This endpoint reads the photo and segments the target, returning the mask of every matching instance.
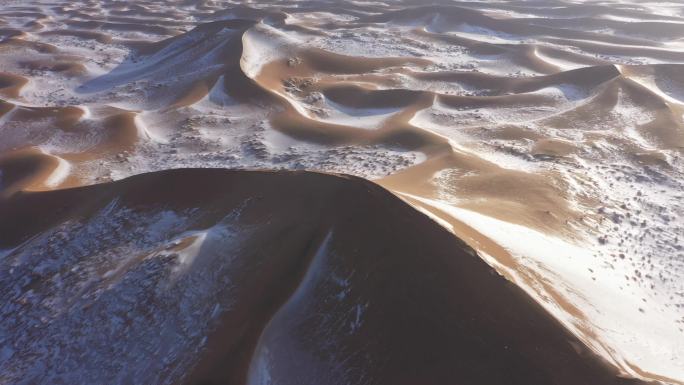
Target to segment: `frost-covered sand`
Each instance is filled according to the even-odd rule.
[[[13,202],[18,191],[55,190],[117,180],[146,172],[185,167],[308,170],[345,173],[373,180],[433,219],[478,251],[480,258],[525,291],[581,342],[626,377],[680,384],[684,378],[684,63],[684,6],[673,2],[440,2],[321,2],[139,1],[3,1],[0,10],[0,203]],[[44,305],[63,315],[76,307],[32,289],[33,276],[81,295],[122,297],[127,282],[157,277],[153,266],[161,253],[141,258],[151,264],[144,274],[128,263],[128,249],[108,249],[107,242],[73,234],[100,234],[102,223],[66,223],[61,231],[72,252],[38,247],[57,227],[24,227],[15,238],[0,234],[1,294],[7,305],[0,310],[0,380],[18,384],[20,377],[77,370],[78,360],[60,367],[60,349],[50,339],[77,327],[79,319],[28,317]],[[199,302],[196,318],[205,323],[190,337],[182,335],[194,325],[179,315],[168,328],[184,332],[162,343],[134,320],[98,320],[116,336],[140,336],[138,346],[115,345],[121,366],[145,356],[151,348],[164,362],[139,367],[163,377],[140,377],[113,366],[110,373],[130,376],[103,382],[174,382],[189,371],[204,348],[214,310],[228,308],[230,303]],[[122,221],[141,222],[137,257],[176,239],[175,226],[183,227],[183,250],[201,249],[206,239],[233,239],[226,231],[184,222],[183,213],[168,214],[148,198],[154,212],[147,217],[117,208]],[[87,253],[98,268],[67,282],[60,279],[78,253]],[[250,370],[248,383],[279,383],[263,368]],[[43,269],[35,249],[59,260],[59,272]],[[215,282],[188,302],[228,289]],[[41,222],[40,212],[24,213],[24,223]],[[229,260],[214,262],[217,273],[233,269]],[[519,378],[528,383],[563,383],[549,378]],[[314,357],[328,363],[341,358],[331,352]],[[270,353],[257,349],[250,368]],[[196,266],[198,259],[181,257],[180,265]],[[377,383],[372,377],[355,377],[354,383]],[[43,335],[21,334],[41,325]],[[303,372],[300,383],[321,378]],[[89,211],[76,206],[49,210]],[[163,298],[185,298],[170,290]],[[430,383],[418,376],[408,383]]]

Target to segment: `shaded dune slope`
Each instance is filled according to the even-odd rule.
[[[358,178],[303,172],[257,172],[199,169],[183,169],[140,175],[112,183],[45,192],[21,192],[0,200],[0,266],[3,327],[10,329],[13,352],[0,366],[5,376],[43,383],[75,380],[112,383],[259,384],[273,381],[286,384],[414,384],[599,385],[640,383],[620,377],[520,289],[497,274],[465,244],[424,215],[379,186]],[[120,378],[122,366],[131,378]],[[42,339],[51,343],[40,349]]]

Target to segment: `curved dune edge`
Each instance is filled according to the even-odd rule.
[[[19,191],[34,191],[51,190],[58,187],[67,187],[76,181],[69,179],[70,163],[57,156],[49,154],[39,148],[25,148],[0,154],[0,197],[7,197]]]
[[[4,297],[21,305],[11,315],[12,338],[23,341],[4,362],[3,373],[40,382],[75,379],[112,382],[113,368],[124,364],[143,383],[259,384],[270,378],[282,383],[333,384],[351,382],[440,384],[458,379],[464,384],[642,384],[619,376],[617,370],[595,354],[520,289],[490,268],[472,249],[436,223],[381,187],[359,178],[304,172],[269,172],[204,169],[182,169],[139,175],[116,182],[64,190],[18,193],[0,201],[0,248],[4,250],[0,273],[6,276],[0,288]],[[135,355],[145,342],[159,343],[155,328],[171,326],[179,304],[191,298],[195,330],[179,327],[173,332],[188,338],[193,344],[176,346],[170,333],[165,345],[171,359],[164,365],[156,352],[147,357],[155,371],[143,375]],[[46,268],[30,255],[55,246],[67,251],[77,246],[79,251],[64,262],[55,254]],[[35,353],[34,361],[51,369],[41,373],[21,371],[28,366],[20,358]],[[66,365],[92,337],[97,341],[74,368]],[[209,290],[207,297],[175,289],[205,277],[195,291]],[[43,310],[43,327],[38,330],[23,322]],[[29,282],[16,281],[21,272],[7,270],[14,263],[14,270],[33,270]],[[153,218],[162,214],[175,222],[148,224],[143,218]],[[46,353],[35,349],[42,337],[53,339]],[[41,307],[45,301],[59,305],[52,312]],[[62,347],[57,362],[50,348]],[[84,243],[85,237],[105,237],[96,242]],[[65,273],[63,269],[79,269],[79,274]],[[53,327],[61,330],[62,335],[50,335]],[[110,311],[110,321],[97,324]],[[89,260],[97,261],[98,266],[88,267]],[[112,364],[100,366],[104,357]],[[77,289],[78,297],[68,295]]]

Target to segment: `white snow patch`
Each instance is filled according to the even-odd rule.
[[[326,109],[327,115],[324,117],[316,117],[316,120],[353,127],[369,129],[377,129],[381,123],[402,109],[400,108],[351,108],[332,101],[332,100],[325,98],[325,103],[329,108]]]
[[[431,206],[470,226],[508,250],[519,263],[546,278],[569,300],[588,315],[586,321],[598,337],[600,341],[591,341],[583,338],[588,345],[608,359],[615,361],[624,371],[639,377],[626,363],[637,363],[642,370],[676,378],[684,376],[684,354],[678,346],[684,346],[684,335],[679,330],[675,322],[680,316],[677,310],[662,303],[652,303],[656,298],[646,291],[638,288],[629,294],[620,289],[625,274],[632,274],[627,270],[620,270],[620,265],[606,266],[603,260],[596,258],[589,245],[572,243],[522,226],[506,222],[441,202],[407,194],[403,194],[426,205]],[[529,287],[524,280],[519,279],[515,282],[520,285],[581,338],[586,335],[576,328],[577,321],[573,316],[563,311],[533,287]],[[648,298],[649,302],[642,302],[641,298]],[[592,279],[593,271],[598,279]],[[516,271],[507,271],[515,276]]]
[[[60,185],[68,176],[71,170],[71,166],[69,162],[62,158],[52,154],[50,154],[43,149],[39,147],[40,151],[56,159],[58,163],[56,168],[52,172],[49,177],[45,180],[44,185],[50,188],[54,188]]]
[[[295,46],[298,42],[295,38],[265,23],[259,23],[245,32],[242,37],[243,45],[243,50],[240,65],[244,73],[249,77],[254,78],[259,74],[263,66],[268,63],[277,59],[287,57],[283,51],[289,46]]]

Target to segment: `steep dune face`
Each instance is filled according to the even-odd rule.
[[[595,355],[517,287],[500,276],[463,243],[433,221],[376,184],[355,178],[311,173],[278,173],[188,169],[140,175],[117,182],[67,190],[16,194],[0,201],[0,245],[3,257],[0,267],[4,345],[1,366],[4,380],[43,383],[244,383],[341,384],[345,383],[426,384],[616,384],[639,383],[618,378],[617,371]]]
[[[678,3],[537,1],[457,2],[388,1],[384,2],[328,1],[235,2],[227,0],[113,1],[10,0],[0,4],[0,198],[8,199],[19,191],[42,191],[117,180],[145,172],[187,167],[313,170],[344,173],[371,179],[431,217],[476,250],[485,261],[539,303],[579,340],[626,376],[672,383],[684,382],[684,204],[684,8]],[[249,314],[260,320],[258,356],[230,358],[251,381],[267,382],[265,366],[282,377],[283,366],[314,359],[287,342],[282,351],[270,328],[301,336],[300,314],[318,306],[316,297],[290,303],[301,284],[295,283],[272,308],[244,308],[236,325],[243,325]],[[154,220],[141,216],[129,221],[145,224],[140,231],[159,226],[162,235],[173,231],[176,218],[157,211],[156,196],[169,193],[153,187],[141,192]],[[225,230],[205,231],[216,223],[211,222],[183,227],[188,232],[176,247],[195,250],[207,239],[222,238]],[[319,285],[318,277],[285,263],[271,268],[269,285],[280,285],[278,268],[296,270],[310,287]],[[83,197],[84,207],[68,209],[69,215],[96,215],[90,208],[98,206],[106,219],[105,203]],[[139,336],[145,356],[155,340],[142,327],[128,337]],[[124,247],[148,249],[165,237],[138,240]],[[312,363],[301,366],[302,373],[318,373],[332,367]],[[105,260],[111,257],[105,245],[87,244]],[[26,226],[38,226],[36,210],[22,219]],[[437,373],[447,373],[436,355],[428,355]],[[124,227],[114,238],[123,241],[136,227]],[[175,331],[188,320],[177,318],[169,328]],[[301,244],[293,240],[291,255],[310,255],[296,250]],[[396,382],[387,371],[372,377]],[[320,349],[315,357],[333,358],[332,353]],[[316,247],[324,244],[326,233],[316,235]],[[311,228],[303,228],[302,237],[313,237]],[[265,350],[278,357],[271,366]],[[439,324],[433,333],[449,335]],[[461,351],[444,352],[463,359]],[[242,338],[229,333],[226,342]],[[340,247],[334,232],[329,241]],[[81,255],[76,245],[68,254]],[[310,329],[320,337],[326,330]]]
[[[52,188],[62,183],[68,172],[68,167],[62,159],[46,154],[35,148],[30,148],[4,153],[0,158],[0,196],[5,197],[9,196],[21,190],[28,189],[33,189]]]

